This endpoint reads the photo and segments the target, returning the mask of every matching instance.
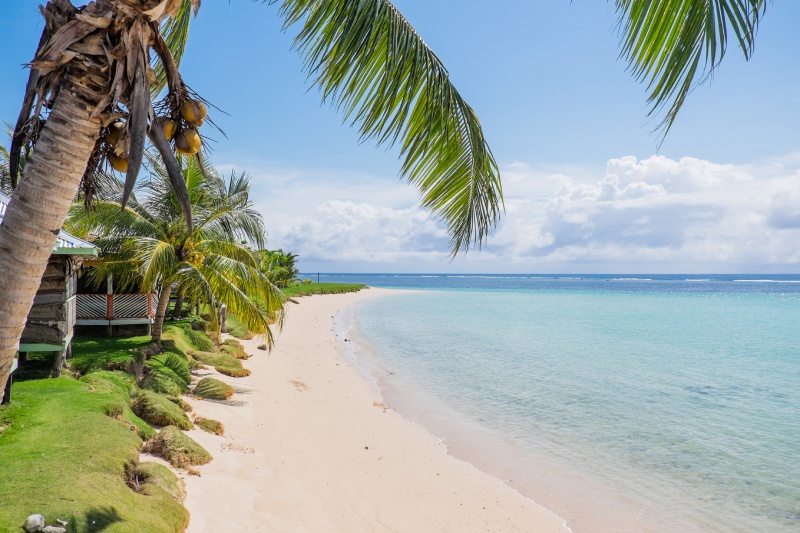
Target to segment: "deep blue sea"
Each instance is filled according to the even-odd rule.
[[[446,275],[322,274],[320,281],[357,282],[376,287],[414,289],[418,291],[361,301],[353,311],[351,337],[358,340],[363,366],[386,392],[389,405],[442,438],[449,448],[548,507],[547,493],[560,501],[577,493],[575,487],[559,486],[558,479],[587,479],[610,490],[642,512],[642,530],[683,531],[688,523],[703,531],[800,531],[800,275]],[[574,506],[589,512],[604,505],[575,496]]]

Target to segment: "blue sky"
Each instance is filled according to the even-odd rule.
[[[187,84],[229,114],[214,116],[229,138],[207,131],[217,141],[211,158],[222,170],[246,170],[254,176],[254,197],[267,223],[271,246],[299,253],[303,271],[337,272],[800,272],[800,203],[798,135],[800,120],[800,38],[793,23],[800,19],[800,3],[782,1],[770,5],[759,32],[754,58],[747,64],[733,46],[712,82],[694,91],[662,146],[646,117],[646,89],[632,79],[619,59],[613,3],[593,1],[502,1],[491,4],[471,0],[397,1],[397,5],[446,65],[455,84],[480,117],[504,178],[507,214],[483,251],[450,261],[443,227],[417,208],[416,193],[398,178],[397,151],[359,143],[357,135],[307,82],[299,55],[291,50],[293,30],[282,33],[276,7],[243,0],[205,0],[193,27],[182,71]],[[18,0],[5,9],[0,28],[7,44],[0,60],[0,120],[14,122],[27,75],[20,65],[31,59],[42,26],[34,0]]]

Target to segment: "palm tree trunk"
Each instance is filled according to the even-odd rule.
[[[151,331],[151,341],[160,345],[163,327],[172,287],[171,283],[164,283],[160,294],[154,322]]]
[[[0,230],[0,341],[0,391],[8,379],[11,364],[42,276],[62,225],[73,200],[100,131],[101,119],[90,115],[107,89],[107,79],[99,72],[88,72],[69,67],[57,98],[44,126],[18,186],[7,208]]]
[[[185,290],[181,288],[178,292],[174,309],[172,315],[173,319],[182,319],[182,310],[185,294]]]

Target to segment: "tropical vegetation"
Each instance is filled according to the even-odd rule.
[[[216,310],[223,304],[251,331],[264,335],[273,342],[269,321],[281,317],[284,296],[258,269],[258,262],[247,243],[263,246],[264,234],[262,219],[249,198],[250,181],[246,174],[231,174],[227,181],[220,178],[210,165],[201,163],[197,158],[178,158],[190,203],[193,222],[191,231],[181,211],[180,201],[166,170],[157,157],[148,154],[150,180],[141,184],[122,209],[122,189],[118,194],[96,199],[88,212],[80,205],[74,206],[66,228],[79,236],[96,235],[95,242],[103,252],[103,259],[96,264],[91,274],[99,282],[111,275],[119,287],[138,286],[148,293],[160,289],[157,310],[151,330],[153,342],[159,343],[173,287],[182,297],[208,305],[213,332],[219,329]]]
[[[290,284],[300,280],[299,275],[299,269],[297,265],[297,254],[283,252],[283,250],[280,249],[276,250],[262,250],[258,252],[259,264],[259,270],[276,286],[280,288],[285,288]]]
[[[28,313],[51,250],[78,188],[91,194],[97,173],[109,165],[127,174],[120,204],[128,201],[141,165],[146,138],[161,155],[186,219],[189,235],[193,235],[189,200],[174,153],[198,154],[203,141],[198,130],[208,110],[202,99],[186,85],[178,69],[192,13],[197,14],[200,0],[96,0],[78,9],[68,0],[50,0],[42,9],[46,23],[33,60],[20,114],[15,124],[9,157],[10,180],[16,189],[0,229],[0,270],[14,273],[14,283],[0,284],[0,390],[5,384]],[[287,27],[299,26],[296,44],[306,58],[306,66],[324,95],[356,125],[364,138],[400,146],[403,175],[421,191],[423,207],[433,211],[449,228],[453,253],[480,245],[497,222],[502,208],[502,194],[498,170],[476,115],[453,86],[442,63],[389,0],[368,0],[364,2],[284,0],[279,7]],[[27,163],[20,176],[20,160],[28,153]],[[154,102],[164,86],[166,96]]]

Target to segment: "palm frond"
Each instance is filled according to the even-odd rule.
[[[145,363],[153,374],[173,382],[181,388],[181,390],[186,390],[191,380],[191,376],[187,361],[183,358],[173,353],[168,352],[156,356],[152,358]]]
[[[147,291],[153,290],[158,282],[172,282],[180,261],[177,256],[175,247],[170,243],[156,239],[144,237],[133,237],[126,242],[130,246],[129,255],[136,262],[140,263],[140,273],[142,277],[142,286]]]
[[[274,314],[282,324],[282,314],[285,295],[256,269],[222,255],[207,254],[202,264],[198,266],[198,270],[207,281],[219,301],[226,304],[229,311],[237,316],[250,331],[265,335],[271,347],[274,340],[265,312]]]
[[[299,23],[303,25],[294,43],[304,56],[306,69],[322,92],[323,100],[329,101],[357,126],[364,140],[372,140],[380,144],[400,144],[402,161],[401,173],[421,191],[422,207],[433,212],[447,225],[453,254],[481,245],[498,220],[503,208],[502,191],[498,169],[477,117],[452,84],[443,65],[408,22],[389,0],[282,0],[280,11],[287,27]]]
[[[689,92],[710,77],[726,53],[729,31],[732,31],[745,58],[751,58],[757,28],[765,8],[765,0],[683,0],[667,1],[637,0],[615,0],[622,37],[621,57],[627,60],[630,70],[638,81],[646,82],[649,92],[650,116],[664,111],[664,116],[655,128],[665,136],[671,127]]]

